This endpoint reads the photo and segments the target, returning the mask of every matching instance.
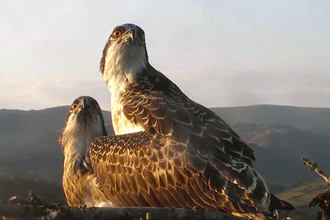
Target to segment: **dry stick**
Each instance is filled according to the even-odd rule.
[[[191,210],[180,208],[167,208],[145,207],[102,208],[97,208],[93,207],[89,208],[85,207],[74,207],[62,206],[42,200],[31,192],[29,192],[30,198],[28,199],[22,199],[17,197],[13,197],[9,200],[13,205],[0,205],[0,216],[12,217],[16,217],[20,218],[25,217],[41,217],[48,220],[54,219],[59,220],[65,220],[69,219],[76,220],[94,220],[96,219],[101,220],[105,219],[118,220],[139,219],[154,220],[158,219],[167,220],[200,220],[204,219],[215,220],[246,220],[246,218],[241,218],[230,215],[217,212],[207,211],[198,208]]]
[[[322,211],[317,212],[317,220],[330,220],[330,208],[329,204],[330,198],[330,191],[328,190],[325,191],[314,196],[312,200],[309,202],[307,206],[309,207],[313,206],[314,208],[317,204],[322,210]],[[313,163],[308,160],[310,159],[303,158],[302,161],[305,165],[307,165],[310,169],[314,171],[321,177],[325,180],[328,185],[330,185],[329,177],[326,176],[318,167],[317,163]]]
[[[159,219],[166,220],[200,220],[204,219],[213,220],[246,220],[246,218],[241,218],[217,212],[205,211],[198,212],[191,210],[179,208],[169,208],[147,207],[134,207],[112,208],[100,208],[70,207],[64,206],[59,210],[50,210],[49,215],[46,215],[45,210],[35,205],[2,205],[0,208],[0,216],[23,218],[21,217],[44,217],[44,219],[52,219],[65,220],[69,219],[76,220],[101,220],[105,219],[118,220],[144,219],[153,220]]]
[[[317,220],[329,220],[330,218],[330,208],[329,204],[330,200],[330,190],[327,190],[314,196],[312,200],[309,202],[307,206],[310,207],[314,207],[318,205],[322,210],[317,213]]]
[[[304,158],[303,157],[302,162],[306,165],[313,171],[314,171],[321,177],[325,180],[328,185],[330,185],[330,182],[329,177],[326,176],[318,167],[317,163],[313,163],[308,160],[310,159]]]

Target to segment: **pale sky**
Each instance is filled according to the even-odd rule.
[[[209,107],[242,106],[260,104],[273,104],[314,107],[330,107],[330,1],[326,0],[286,0],[266,1],[258,0],[248,1],[244,0],[184,1],[173,0],[167,1],[88,1],[78,0],[74,1],[62,0],[42,1],[0,0],[0,108],[29,110],[68,105],[78,96],[89,95],[97,99],[103,109],[110,110],[110,95],[99,71],[99,64],[105,44],[113,28],[124,23],[135,23],[145,31],[150,64],[174,81],[191,99]]]

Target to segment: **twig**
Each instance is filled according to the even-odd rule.
[[[330,185],[330,181],[329,177],[328,177],[322,172],[323,171],[319,169],[317,163],[313,163],[308,160],[310,159],[304,158],[303,157],[302,162],[306,165],[313,171],[314,171],[321,177],[326,181],[327,185]]]
[[[314,206],[318,205],[323,209],[325,209],[327,204],[328,206],[329,204],[329,202],[324,203],[324,201],[330,201],[330,190],[328,189],[329,190],[325,190],[325,191],[314,196],[313,199],[309,202],[307,206],[310,207],[316,207]]]
[[[314,207],[318,205],[322,210],[321,215],[318,211],[317,219],[327,220],[330,219],[330,190],[325,190],[325,191],[314,196],[312,200],[309,202],[307,206],[310,207]]]
[[[314,207],[318,205],[322,210],[321,212],[317,212],[317,220],[330,220],[330,190],[325,190],[325,191],[314,196],[312,200],[308,203],[307,207]],[[313,163],[309,161],[309,159],[304,158],[303,157],[302,162],[306,165],[313,171],[314,171],[321,177],[325,180],[328,185],[330,185],[329,177],[326,176],[318,167],[317,163]]]
[[[48,214],[44,212],[46,211],[35,205],[4,205],[0,207],[0,216],[23,218],[21,217],[42,217],[45,219],[52,219],[65,220],[69,219],[78,220],[101,220],[105,219],[118,220],[132,220],[130,219],[157,220],[161,219],[164,220],[200,220],[204,219],[213,220],[245,220],[247,219],[232,216],[227,214],[223,214],[218,212],[202,211],[200,213],[193,210],[189,210],[180,208],[175,209],[173,208],[144,207],[135,207],[113,208],[97,208],[93,207],[89,208],[83,207],[71,207],[63,206],[61,210],[48,210]]]
[[[101,220],[105,219],[118,220],[129,220],[133,219],[150,220],[200,220],[204,219],[215,220],[248,220],[245,218],[241,218],[230,215],[217,212],[207,211],[198,208],[191,210],[179,208],[176,209],[172,208],[144,207],[103,208],[89,207],[91,208],[83,207],[73,207],[63,206],[42,200],[31,192],[29,192],[30,198],[28,199],[22,199],[17,197],[9,199],[11,204],[7,205],[0,205],[0,216],[22,218],[41,217],[42,219],[53,220],[65,220],[69,219],[78,220]]]

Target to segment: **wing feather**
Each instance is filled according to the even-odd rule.
[[[220,151],[224,153],[234,160],[244,162],[252,166],[255,157],[252,149],[248,147],[232,129],[218,116],[214,112],[199,104],[194,102],[184,95],[179,88],[162,74],[152,68],[148,68],[143,71],[152,71],[145,74],[141,73],[140,79],[139,83],[130,85],[125,94],[121,97],[120,102],[123,107],[123,112],[127,119],[139,126],[141,126],[151,135],[156,133],[161,135],[170,136],[176,141],[180,143],[187,143],[188,147],[194,148],[201,152],[205,152],[209,151],[218,156]],[[195,142],[196,138],[203,137],[198,143]],[[154,80],[155,76],[158,80]]]
[[[169,207],[182,207],[182,204],[184,204],[182,200],[182,198],[181,198],[175,193],[170,193],[170,191],[168,189],[164,190],[164,189],[160,191],[161,195],[165,198],[169,205]],[[175,189],[172,187],[168,188],[171,189]]]
[[[211,154],[205,155],[198,152],[187,144],[177,142],[170,137],[155,134],[151,136],[147,131],[129,134],[95,138],[90,147],[90,156],[93,169],[100,187],[108,199],[116,206],[162,206],[191,208],[197,205],[205,209],[232,212],[233,206],[235,211],[247,210],[252,213],[260,210],[265,211],[270,200],[264,199],[268,192],[262,179],[252,168],[244,163],[230,160],[226,158],[217,157]]]
[[[186,188],[177,188],[169,187],[168,190],[171,195],[175,198],[180,197],[183,202],[180,204],[185,204],[181,206],[183,207],[192,207],[196,206],[196,204],[192,199],[190,194],[188,193]]]

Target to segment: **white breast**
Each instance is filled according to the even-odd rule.
[[[111,101],[111,106],[112,122],[114,130],[116,135],[131,133],[142,131],[144,131],[144,128],[140,126],[133,123],[127,119],[123,112],[122,107],[124,106],[121,106],[119,101],[118,101],[115,99],[117,98],[112,96]]]
[[[127,88],[128,85],[135,82],[137,75],[142,69],[146,68],[147,61],[145,56],[142,50],[137,46],[122,46],[118,44],[113,44],[108,50],[105,65],[103,76],[104,81],[107,83],[109,91],[111,92],[111,106],[112,122],[114,130],[116,134],[123,134],[136,132],[145,130],[141,127],[136,125],[128,120],[123,113],[122,108],[120,101],[121,97]]]

